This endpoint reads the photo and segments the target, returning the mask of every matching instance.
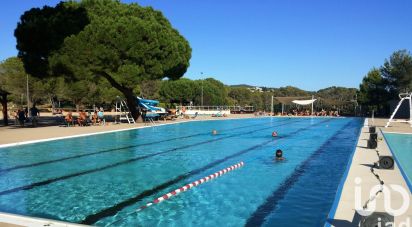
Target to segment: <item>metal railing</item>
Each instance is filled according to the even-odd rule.
[[[192,106],[188,105],[190,106],[177,106],[175,107],[179,110],[182,110],[184,107],[186,110],[190,110],[209,111],[229,111],[227,110],[234,111],[254,111],[254,107],[252,106],[243,106],[245,107],[239,106]]]

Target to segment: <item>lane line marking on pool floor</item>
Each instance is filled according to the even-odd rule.
[[[244,166],[244,162],[239,162],[239,163],[214,173],[201,179],[188,184],[181,187],[158,198],[137,209],[136,212],[140,212],[140,211],[149,207],[155,204],[157,204],[161,202],[179,194],[180,193],[188,190],[199,185],[209,181],[210,180],[217,178],[231,171],[241,167]]]
[[[275,140],[271,139],[264,142],[242,150],[235,153],[214,161],[208,164],[207,165],[180,175],[151,189],[142,192],[128,199],[122,201],[112,206],[99,211],[99,212],[89,215],[82,221],[78,223],[90,225],[94,224],[100,220],[106,217],[112,216],[116,214],[121,210],[128,206],[132,205],[141,200],[158,192],[195,174],[199,174],[202,172],[212,168],[228,160],[239,156],[266,145],[274,141],[280,142],[279,141],[287,138],[296,134],[310,129],[328,122],[333,119],[327,119],[311,125],[297,130],[289,133],[283,137],[279,137]]]
[[[163,140],[139,144],[135,144],[127,146],[120,147],[97,151],[96,152],[86,153],[78,155],[64,157],[62,158],[44,161],[35,163],[19,165],[6,168],[2,169],[0,169],[0,175],[14,170],[33,167],[48,164],[63,161],[90,156],[105,153],[127,149],[138,147],[150,146],[155,144],[177,140],[190,138],[202,135],[207,135],[211,133],[209,132],[205,133],[201,133],[193,134],[185,136],[177,137],[172,138]],[[267,124],[267,122],[263,123],[261,123],[247,126],[243,126],[232,128],[226,129],[222,129],[220,130],[225,131],[245,128],[258,126],[260,125]],[[280,122],[284,122],[284,120],[282,121],[278,121]]]
[[[279,204],[279,203],[286,195],[294,184],[298,182],[305,172],[307,168],[312,162],[315,158],[322,154],[330,144],[332,139],[337,137],[344,130],[352,126],[353,121],[349,121],[341,128],[337,131],[327,140],[313,153],[305,160],[296,167],[294,172],[283,181],[278,188],[269,195],[262,204],[260,204],[254,212],[250,216],[247,220],[244,226],[249,227],[258,226],[262,226],[267,218]]]
[[[27,185],[17,187],[10,189],[5,190],[0,192],[0,196],[17,192],[23,190],[30,190],[36,187],[42,186],[59,181],[68,179],[88,174],[93,173],[126,164],[145,159],[164,154],[179,150],[185,149],[196,146],[202,145],[213,142],[244,135],[253,133],[262,130],[269,129],[275,126],[266,127],[242,133],[235,134],[215,139],[208,140],[192,144],[173,148],[159,152],[142,156],[140,156],[133,158],[121,161],[122,162],[113,163],[109,165],[103,166],[97,168],[62,176],[49,179],[37,182]],[[290,122],[285,123],[281,125],[289,124]],[[296,120],[295,123],[302,120]]]
[[[254,117],[249,117],[247,118],[243,118],[221,119],[214,119],[194,120],[186,121],[174,122],[156,125],[145,125],[122,129],[118,129],[105,131],[88,133],[74,135],[58,137],[49,138],[33,140],[24,141],[11,143],[4,144],[0,144],[0,148],[4,148],[31,144],[60,140],[76,138],[90,136],[104,134],[119,132],[134,130],[136,130],[146,128],[151,128],[163,126],[167,125],[171,125],[184,123],[195,122],[209,121],[228,120],[254,119],[260,119],[271,118],[269,117],[262,117],[258,118]]]
[[[162,202],[174,196],[176,196],[181,193],[187,191],[192,188],[196,187],[211,180],[215,179],[227,173],[242,167],[244,166],[244,162],[242,161],[238,163],[221,170],[202,178],[191,183],[185,185],[170,192],[163,195],[162,196],[155,199],[151,202],[145,204],[145,205],[141,206],[137,209],[127,214],[126,217],[130,215],[141,211],[155,204],[161,203]],[[113,222],[108,225],[109,226],[122,220],[124,219],[120,219],[118,220]]]
[[[327,217],[324,227],[329,227],[331,226],[329,222],[328,221],[334,218],[335,215],[341,198],[342,196],[344,186],[349,174],[350,169],[352,165],[355,155],[356,149],[359,143],[361,136],[362,132],[362,128],[359,128],[356,141],[353,145],[352,149],[352,153],[350,155],[344,171],[343,175],[340,180],[335,196],[335,197],[330,210]],[[367,118],[365,118],[364,121],[364,126],[366,121],[367,123]]]
[[[278,119],[309,119],[307,118],[319,119],[324,118],[339,119],[346,118],[344,117],[319,117],[313,116],[309,117],[299,116],[298,117],[294,116],[264,116],[260,117],[250,117],[240,118],[218,119],[203,119],[186,121],[174,122],[167,123],[156,125],[150,125],[138,126],[129,128],[121,129],[117,129],[105,131],[88,133],[74,135],[58,137],[49,138],[25,141],[9,143],[4,144],[0,144],[0,149],[3,148],[18,146],[39,143],[48,142],[58,140],[70,139],[75,138],[90,136],[96,135],[113,133],[133,130],[137,130],[147,128],[161,127],[162,126],[178,124],[194,122],[218,121],[242,120],[247,119],[269,119],[273,118]]]

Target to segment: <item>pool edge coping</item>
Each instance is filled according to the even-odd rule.
[[[346,182],[351,166],[352,165],[357,146],[360,140],[360,137],[362,132],[362,128],[367,126],[366,124],[368,123],[367,118],[364,118],[363,125],[359,130],[358,135],[357,141],[354,145],[344,173],[341,178],[339,185],[336,192],[334,201],[330,210],[327,217],[324,227],[332,227],[331,223],[328,222],[329,219],[333,219],[336,214],[337,209],[341,199],[344,186]]]
[[[408,135],[412,135],[412,133],[402,132],[385,132],[383,133],[393,134],[397,134]],[[381,130],[380,128],[381,132],[383,132],[382,129]]]
[[[34,217],[22,215],[9,213],[5,212],[0,212],[0,223],[4,223],[9,224],[20,226],[35,226],[66,227],[84,227],[88,225],[85,225],[73,223],[57,220],[53,220],[51,219]]]

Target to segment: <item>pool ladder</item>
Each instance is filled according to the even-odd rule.
[[[147,118],[148,123],[152,125],[157,125],[155,121],[151,118]]]

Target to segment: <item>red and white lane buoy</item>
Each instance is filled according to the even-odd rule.
[[[242,162],[240,162],[227,168],[221,170],[210,175],[193,182],[186,185],[166,194],[156,199],[152,202],[146,204],[146,205],[142,206],[135,211],[138,212],[153,205],[161,202],[168,199],[173,196],[175,196],[180,193],[186,191],[190,189],[206,182],[215,178],[217,178],[226,173],[241,167],[245,164]]]

